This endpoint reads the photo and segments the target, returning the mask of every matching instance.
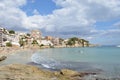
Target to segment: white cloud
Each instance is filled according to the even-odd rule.
[[[15,28],[16,30],[16,27],[26,29],[32,29],[36,28],[39,29],[43,29],[47,32],[56,32],[57,35],[73,36],[73,35],[82,36],[82,37],[84,36],[89,39],[93,39],[97,35],[101,35],[101,31],[102,33],[105,31],[96,30],[94,26],[95,23],[99,21],[108,21],[112,19],[116,19],[116,18],[120,17],[120,0],[52,0],[57,4],[55,5],[62,7],[59,9],[54,10],[52,14],[50,14],[42,16],[36,9],[33,11],[34,15],[33,16],[29,16],[20,8],[27,4],[27,0],[0,0],[0,25],[2,25],[11,28]],[[31,0],[34,1],[36,0]]]
[[[36,9],[34,9],[33,14],[35,15],[39,15],[39,11]]]
[[[113,24],[114,27],[118,29],[120,29],[120,22],[115,22],[117,23]]]
[[[91,41],[94,43],[98,43],[104,45],[116,45],[120,44],[120,37],[119,39],[120,30],[118,29],[110,29],[112,30],[98,31],[100,32],[97,36],[97,34],[93,36],[93,39]]]
[[[8,0],[10,1],[5,0],[1,0],[0,3],[0,17],[1,21],[0,19],[0,25],[6,26],[9,27],[20,27],[21,26],[21,22],[24,17],[27,17],[25,13],[20,9],[17,7],[24,5],[25,5],[26,1],[24,0]]]

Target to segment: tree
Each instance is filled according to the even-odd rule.
[[[20,39],[19,41],[20,47],[24,46],[24,42],[23,39]]]
[[[11,42],[7,42],[6,45],[8,47],[12,47],[12,43]]]
[[[27,32],[27,36],[30,36],[29,32],[28,34]]]
[[[87,41],[87,47],[89,47],[89,41]]]
[[[88,48],[89,46],[89,41],[88,41],[84,39],[80,39],[80,43],[82,44],[82,47],[85,47],[85,44]]]
[[[79,40],[81,41],[82,47],[84,47],[84,44],[85,40],[83,39]]]
[[[10,35],[11,34],[15,34],[15,31],[13,30],[9,30]]]
[[[59,42],[62,46],[62,43],[64,40],[65,39],[59,38]]]
[[[72,46],[73,44],[73,42],[69,40],[67,43],[67,45],[68,45]]]
[[[71,39],[69,39],[67,43],[67,45],[70,45],[71,46],[75,44],[75,41]]]
[[[76,41],[78,41],[80,39],[76,37],[72,37],[74,38],[70,38],[67,43],[67,45],[71,45],[69,46],[75,45]]]
[[[37,44],[39,43],[35,40],[33,40],[32,44]]]
[[[44,44],[41,44],[40,47],[44,46]]]
[[[69,38],[73,41],[78,41],[80,39],[76,37],[72,37],[74,38]]]

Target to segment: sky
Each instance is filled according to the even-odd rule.
[[[17,31],[26,32],[30,31],[34,29],[39,29],[45,37],[45,35],[48,35],[56,37],[68,38],[71,37],[77,37],[86,39],[90,41],[90,43],[105,45],[120,45],[120,0],[0,0],[0,26],[8,29],[12,29]]]

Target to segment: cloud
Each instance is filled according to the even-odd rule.
[[[97,34],[93,36],[92,41],[94,43],[98,43],[104,45],[116,45],[120,44],[120,37],[119,39],[120,30],[116,29],[110,29],[112,30],[100,31],[102,32],[98,31],[100,32],[97,36]]]
[[[32,3],[36,2],[34,1],[36,0],[31,0]]]
[[[35,15],[39,15],[39,11],[36,9],[34,9],[33,14]]]
[[[22,20],[28,16],[24,13],[26,12],[24,12],[19,8],[27,3],[26,2],[25,0],[10,0],[8,1],[4,0],[0,0],[0,17],[1,21],[0,19],[0,25],[1,25],[5,26],[9,28],[16,27],[21,27],[22,23]]]
[[[53,2],[58,6],[62,8],[58,9],[57,9],[52,12],[52,14],[44,15],[42,15],[35,9],[32,16],[27,15],[27,14],[20,8],[25,6],[23,5],[27,5],[27,2],[29,0],[0,0],[0,25],[10,28],[18,30],[20,29],[21,30],[26,29],[24,30],[39,29],[44,30],[45,34],[50,33],[53,35],[57,35],[67,37],[73,36],[77,36],[84,37],[91,40],[96,38],[96,37],[101,35],[106,32],[106,34],[111,34],[112,31],[97,30],[94,24],[97,22],[102,21],[106,21],[113,20],[120,17],[120,0],[53,0]],[[114,35],[116,35],[115,31],[113,34]],[[115,24],[118,25],[119,25],[119,23]],[[34,1],[36,0],[31,0]],[[106,36],[105,33],[104,35]]]
[[[120,29],[120,22],[115,22],[117,23],[113,24],[114,27],[118,29]]]

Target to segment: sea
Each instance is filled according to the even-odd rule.
[[[30,51],[19,52],[18,54],[14,54],[9,56],[8,59],[0,63],[0,66],[3,65],[11,64],[16,63],[31,64],[39,67],[44,69],[48,69],[54,71],[60,70],[63,69],[69,69],[81,72],[97,72],[99,77],[120,78],[120,47],[110,47],[102,46],[100,47],[88,47],[80,48],[82,47],[74,48],[57,48],[41,49],[38,51],[34,51],[34,53],[33,53]]]

